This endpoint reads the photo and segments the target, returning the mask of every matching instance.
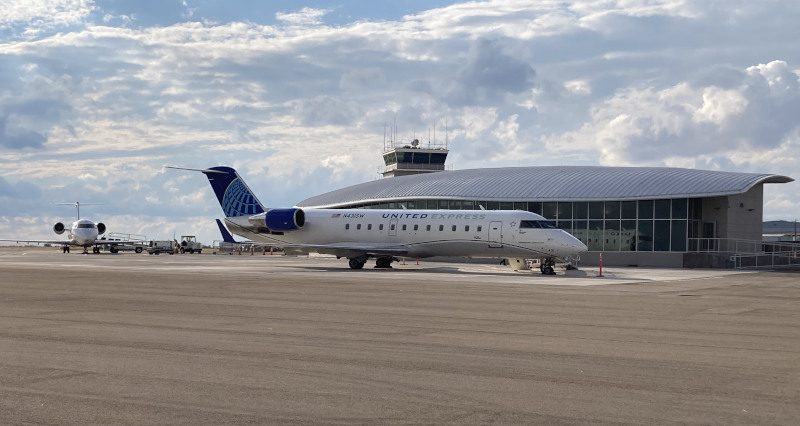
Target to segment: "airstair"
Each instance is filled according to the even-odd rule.
[[[144,235],[127,233],[115,232],[111,232],[106,235],[106,239],[112,241],[139,241],[143,243],[147,242],[147,237]]]

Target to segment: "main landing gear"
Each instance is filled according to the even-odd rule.
[[[386,269],[392,269],[391,264],[394,260],[394,258],[390,256],[388,257],[380,257],[376,259],[376,263],[375,268]],[[367,256],[362,256],[358,257],[349,259],[349,265],[351,269],[363,269],[364,266],[367,260]]]
[[[70,251],[70,247],[68,245],[64,245],[62,248],[62,252],[65,253],[69,253]]]
[[[366,263],[366,259],[362,260],[359,258],[353,258],[349,259],[349,265],[351,269],[362,269],[365,263]]]
[[[381,257],[376,260],[376,264],[375,268],[379,268],[388,269],[392,268],[391,265],[393,258],[391,257]]]
[[[544,275],[555,275],[554,267],[555,263],[555,259],[551,257],[547,258],[545,258],[543,263],[540,266],[541,273]]]

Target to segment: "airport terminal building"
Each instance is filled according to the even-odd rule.
[[[430,168],[418,173],[411,172],[388,179],[381,179],[348,187],[313,197],[298,203],[298,207],[315,208],[449,209],[455,210],[510,209],[526,210],[542,215],[584,242],[590,251],[580,257],[583,264],[596,264],[601,252],[606,265],[669,266],[723,266],[724,254],[709,259],[709,252],[725,251],[730,241],[762,241],[763,184],[793,182],[792,178],[779,175],[726,172],[675,168],[640,167],[545,166],[475,169],[430,173]]]

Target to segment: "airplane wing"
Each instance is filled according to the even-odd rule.
[[[0,239],[0,241],[7,242],[23,243],[44,244],[56,244],[60,245],[67,244],[72,244],[71,240],[26,240],[18,239],[20,240],[14,239]]]
[[[286,252],[301,253],[305,254],[312,252],[335,255],[335,256],[351,258],[363,255],[373,255],[377,257],[388,256],[401,256],[406,255],[409,251],[408,247],[401,245],[383,245],[371,244],[360,242],[342,242],[327,244],[300,244],[273,242],[265,242],[247,241],[255,246],[277,247],[282,249]],[[254,231],[234,222],[226,218],[226,224],[235,232],[239,229],[251,234]]]
[[[336,243],[332,244],[321,245],[303,244],[286,244],[282,245],[274,244],[270,245],[283,248],[286,251],[294,251],[306,253],[311,252],[334,255],[342,257],[356,257],[361,255],[392,256],[401,256],[408,253],[408,248],[402,245],[390,246],[384,246],[372,245],[361,243]]]
[[[34,240],[12,239],[0,239],[0,241],[6,242],[25,243],[42,244],[65,245],[77,245],[73,241],[69,240]],[[109,245],[111,244],[118,245],[145,244],[146,242],[142,241],[130,240],[108,240],[98,239],[92,245]]]

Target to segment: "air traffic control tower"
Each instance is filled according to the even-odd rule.
[[[447,143],[443,144],[429,143],[427,147],[421,147],[418,139],[414,139],[408,144],[396,144],[390,141],[384,143],[384,150],[383,157],[386,168],[381,173],[383,178],[435,172],[445,170],[445,162],[448,154]]]

